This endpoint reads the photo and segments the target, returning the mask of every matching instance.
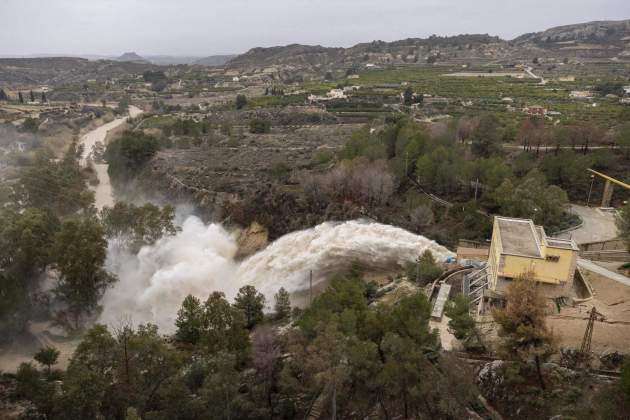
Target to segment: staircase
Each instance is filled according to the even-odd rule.
[[[324,410],[324,405],[327,400],[327,393],[328,387],[327,385],[312,403],[305,417],[305,420],[316,420],[320,419]]]
[[[488,288],[489,284],[487,266],[464,276],[464,280],[462,284],[463,294],[470,298],[471,306],[473,306],[481,300],[483,296],[483,291]]]

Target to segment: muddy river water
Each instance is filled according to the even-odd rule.
[[[121,117],[103,125],[85,134],[80,140],[79,144],[83,146],[83,152],[81,158],[81,165],[87,166],[91,158],[93,147],[98,143],[104,144],[107,133],[125,123],[128,117]],[[112,206],[115,202],[112,188],[107,170],[108,165],[104,163],[92,163],[99,181],[98,185],[92,188],[95,193],[95,206],[99,211],[105,206]],[[134,106],[129,106],[129,117],[135,117],[139,115],[144,111]]]
[[[0,371],[9,372],[15,372],[22,362],[32,362],[32,355],[40,348],[46,346],[53,346],[60,350],[59,363],[54,367],[59,368],[65,368],[79,340],[78,338],[69,338],[61,328],[55,327],[48,321],[32,321],[28,329],[29,333],[16,338],[13,342],[6,346],[0,348]],[[86,133],[80,140],[79,144],[83,146],[83,152],[80,161],[81,165],[86,166],[90,163],[93,147],[98,143],[104,143],[108,132],[125,123],[128,117],[126,116],[114,120]],[[107,169],[108,165],[104,163],[93,163],[99,182],[96,186],[90,187],[95,193],[95,206],[100,210],[105,206],[110,206],[114,204],[114,196]],[[143,112],[140,108],[129,106],[129,116],[136,117]]]

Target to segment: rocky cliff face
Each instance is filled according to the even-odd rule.
[[[245,258],[263,249],[268,243],[268,230],[257,222],[253,222],[249,227],[240,231],[237,237],[238,250],[235,258],[238,260]]]

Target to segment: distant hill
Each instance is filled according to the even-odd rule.
[[[492,44],[498,47],[506,46],[506,42],[498,38],[487,35],[460,35],[452,37],[443,37],[433,36],[427,39],[413,38],[392,42],[376,41],[358,44],[349,48],[336,48],[295,44],[265,48],[253,48],[246,53],[236,57],[226,64],[230,67],[265,67],[275,65],[283,65],[314,69],[338,65],[350,67],[355,65],[366,64],[382,65],[408,63],[420,63],[431,61],[433,57],[446,59],[451,58],[457,58],[461,61],[479,59],[483,58],[485,50]]]
[[[105,60],[91,61],[83,58],[69,57],[49,57],[45,58],[0,58],[0,85],[39,85],[43,84],[54,86],[66,83],[81,82],[92,79],[102,81],[111,78],[121,78],[141,74],[147,70],[156,70],[160,68],[147,62],[136,62]]]
[[[147,70],[158,70],[157,65],[189,65],[222,66],[242,70],[265,70],[272,66],[271,71],[286,72],[289,78],[295,71],[321,74],[330,70],[345,69],[350,70],[361,67],[381,67],[432,63],[452,65],[531,62],[534,57],[560,61],[567,58],[582,61],[608,62],[614,60],[630,62],[630,20],[618,21],[601,21],[554,27],[541,32],[525,34],[510,41],[486,34],[468,34],[444,37],[434,35],[428,38],[411,38],[392,42],[376,41],[358,44],[349,48],[340,48],[294,44],[264,48],[254,48],[241,55],[218,55],[201,58],[195,57],[161,56],[143,57],[130,51],[115,59],[102,59],[98,56],[89,56],[91,60],[75,57],[10,58],[0,59],[0,85],[27,85],[48,84],[52,86],[72,82],[79,82],[92,79],[103,80],[141,74]]]
[[[630,41],[630,20],[623,20],[619,21],[598,21],[576,24],[554,27],[541,32],[525,34],[513,40],[517,44],[527,43],[546,44],[560,43],[583,42],[611,43],[624,42]]]
[[[510,41],[485,34],[469,34],[445,37],[413,38],[391,42],[377,41],[358,44],[349,48],[335,48],[295,44],[265,48],[255,48],[230,60],[226,65],[236,68],[262,68],[272,66],[286,66],[308,71],[315,71],[336,66],[349,67],[370,64],[377,66],[397,64],[424,63],[440,63],[459,64],[494,61],[507,62],[522,60],[530,60],[535,57],[558,58],[566,57],[589,60],[630,59],[630,20],[622,21],[601,21],[555,27],[542,32],[525,34]]]
[[[176,65],[189,65],[193,64],[201,58],[200,56],[182,56],[160,55],[145,55],[144,58],[154,64],[163,66]]]
[[[191,64],[201,65],[208,66],[222,66],[232,59],[236,57],[236,55],[212,55],[214,56],[203,57],[205,58],[198,59]]]
[[[127,52],[115,59],[118,61],[126,62],[141,63],[150,63],[150,61],[140,56],[134,52]]]
[[[230,67],[255,66],[265,66],[287,64],[291,65],[300,64],[307,64],[314,65],[321,64],[342,58],[344,52],[344,48],[328,48],[320,46],[312,46],[297,44],[293,44],[285,46],[280,46],[265,48],[260,47],[251,49],[247,52],[232,59],[227,63]]]

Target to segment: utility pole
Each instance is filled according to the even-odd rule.
[[[595,307],[593,307],[590,312],[590,315],[582,342],[580,351],[580,355],[581,361],[586,362],[591,349],[591,345],[593,332],[594,328],[594,322],[599,319],[603,319],[603,315],[597,311]]]
[[[477,201],[478,187],[479,183],[479,179],[477,176],[475,183],[475,189],[474,200]]]
[[[310,270],[309,279],[309,305],[312,304],[313,298],[313,291],[312,284],[313,276],[313,272],[314,271]]]
[[[332,405],[332,415],[331,419],[334,420],[338,419],[337,418],[336,411],[336,396],[337,392],[336,387],[336,380],[334,377],[333,382],[333,386]]]
[[[587,207],[589,207],[590,200],[593,186],[595,177],[596,176],[592,175],[589,177],[591,178],[591,182],[589,191],[587,199]]]

